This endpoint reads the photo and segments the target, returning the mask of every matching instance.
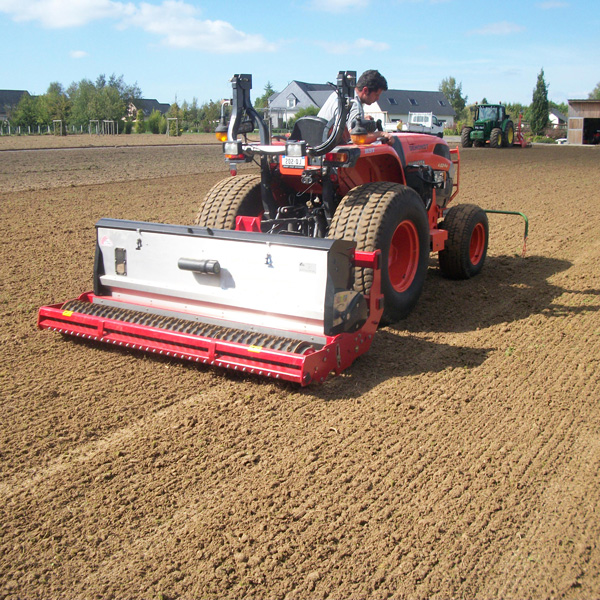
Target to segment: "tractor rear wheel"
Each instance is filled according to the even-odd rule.
[[[243,175],[228,178],[220,181],[210,190],[200,208],[195,221],[196,225],[218,229],[235,229],[237,216],[259,216],[263,210],[261,198],[261,175]]]
[[[514,125],[512,121],[507,121],[502,137],[502,147],[512,147],[514,142]]]
[[[390,324],[406,317],[415,305],[421,293],[428,268],[430,234],[427,213],[420,197],[412,188],[391,182],[381,182],[361,185],[351,190],[342,200],[335,213],[327,237],[337,239],[342,238],[357,241],[357,250],[366,251],[381,250],[381,283],[384,300],[384,312],[381,320],[382,324]],[[355,268],[355,289],[364,294],[369,294],[373,279],[372,269]]]
[[[489,227],[486,213],[478,206],[470,204],[451,206],[439,228],[448,231],[448,237],[444,250],[439,252],[439,264],[442,274],[446,277],[452,279],[467,279],[479,273],[483,267],[487,252],[489,233]]]
[[[502,143],[502,130],[499,128],[495,128],[491,130],[490,139],[490,148],[500,148]]]
[[[462,131],[461,132],[461,144],[463,148],[467,148],[472,147],[473,143],[470,136],[472,131],[473,131],[473,128],[469,127],[463,127]]]

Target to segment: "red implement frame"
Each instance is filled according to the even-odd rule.
[[[96,316],[64,310],[65,303],[40,307],[38,315],[38,327],[94,341],[109,343],[128,348],[230,369],[237,371],[291,381],[304,386],[314,381],[323,382],[332,373],[339,374],[353,363],[355,359],[369,349],[380,320],[383,309],[380,276],[380,252],[363,252],[355,251],[354,266],[373,269],[374,276],[370,294],[368,298],[369,318],[357,332],[326,336],[323,348],[299,354],[203,337]],[[87,291],[78,298],[82,302],[93,302],[95,295]]]
[[[515,137],[515,145],[519,145],[523,148],[527,148],[532,146],[531,142],[527,142],[524,137],[522,133],[522,120],[523,114],[520,112],[519,116],[516,134]]]

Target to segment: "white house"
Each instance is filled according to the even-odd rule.
[[[314,84],[297,81],[292,81],[280,92],[272,95],[269,99],[269,111],[273,127],[280,127],[293,117],[301,109],[313,106],[321,108],[334,89],[330,86],[326,84]]]
[[[566,127],[567,123],[567,117],[555,109],[550,109],[549,114],[549,120],[551,124],[554,128],[562,127]]]
[[[365,108],[365,113],[385,122],[408,121],[408,112],[432,112],[449,126],[453,125],[456,114],[447,99],[442,92],[434,91],[389,90],[382,93],[378,102]],[[280,127],[296,114],[300,109],[312,106],[321,108],[329,96],[335,89],[328,84],[313,84],[297,81],[293,81],[280,92],[272,95],[269,99],[269,109],[271,121],[274,127]]]

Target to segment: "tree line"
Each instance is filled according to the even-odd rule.
[[[170,126],[177,129],[170,132],[177,135],[188,130],[212,132],[220,113],[220,103],[211,100],[200,105],[195,97],[190,104],[185,100],[180,106],[176,99],[165,115],[156,110],[149,115],[138,109],[135,121],[130,114],[130,105],[139,106],[143,94],[137,84],[127,84],[122,76],[111,75],[108,79],[103,73],[93,82],[87,78],[73,83],[66,89],[58,82],[51,83],[46,93],[38,96],[31,96],[26,92],[21,98],[17,106],[9,112],[9,121],[12,126],[29,127],[47,126],[54,121],[61,121],[65,133],[68,127],[87,128],[91,121],[115,121],[118,133],[143,132],[166,133],[168,118],[178,118],[176,123],[171,122]],[[548,125],[548,111],[553,108],[567,116],[568,104],[551,102],[548,98],[548,88],[543,69],[539,73],[530,104],[506,103],[507,111],[516,120],[521,113],[535,135],[542,135]],[[446,97],[456,113],[457,130],[464,123],[469,122],[470,114],[467,96],[462,93],[462,82],[457,82],[453,76],[442,80],[438,88]],[[256,109],[267,108],[269,97],[276,93],[269,81],[264,89],[265,93],[255,100]],[[600,81],[589,95],[589,99],[600,99]],[[311,107],[297,114],[296,118],[306,114],[316,114],[317,108]],[[488,103],[484,97],[479,103]]]
[[[12,127],[33,128],[50,125],[53,121],[61,121],[63,129],[62,133],[66,133],[67,128],[88,128],[90,121],[114,121],[119,133],[139,132],[166,133],[168,118],[177,118],[177,129],[172,132],[176,134],[192,129],[199,131],[212,131],[220,113],[220,103],[211,101],[200,105],[195,97],[190,104],[186,100],[180,105],[175,101],[164,116],[157,110],[146,116],[142,110],[137,110],[137,117],[134,121],[131,110],[131,105],[138,108],[142,99],[142,92],[137,83],[132,85],[125,82],[123,76],[111,75],[108,79],[103,73],[93,82],[87,78],[73,83],[66,89],[58,82],[51,83],[45,94],[33,96],[26,92],[21,98],[17,106],[8,112],[8,120]]]

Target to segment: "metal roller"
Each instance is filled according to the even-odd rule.
[[[126,309],[76,300],[72,300],[65,303],[62,310],[67,311],[152,327],[214,339],[297,354],[303,354],[316,348],[309,342],[276,336],[261,333],[236,329],[173,317],[158,315]]]

